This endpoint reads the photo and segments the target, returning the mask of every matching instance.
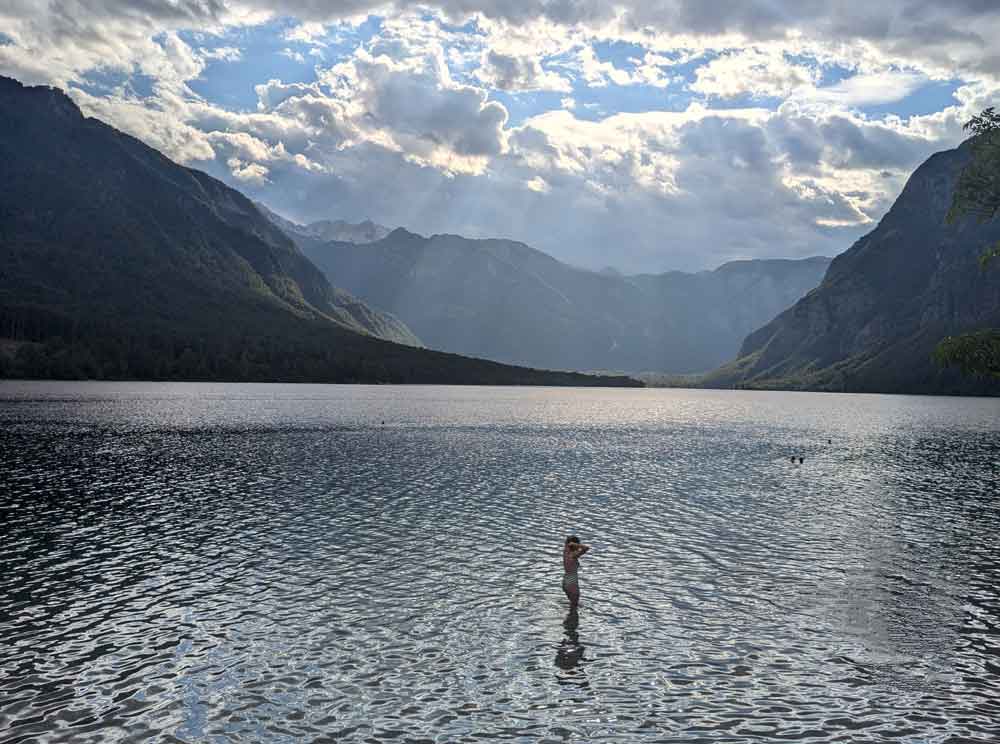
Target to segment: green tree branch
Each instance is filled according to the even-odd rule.
[[[972,143],[972,159],[959,176],[946,220],[950,225],[967,216],[974,216],[980,223],[992,220],[1000,210],[1000,115],[991,106],[964,125],[964,129],[974,135]],[[937,363],[946,366],[956,366],[968,375],[1000,377],[1000,330],[988,329],[983,331],[944,338],[935,349],[933,357]],[[1000,258],[1000,241],[983,253],[978,260],[984,271],[993,259]]]
[[[992,259],[1000,258],[1000,240],[996,244],[980,256],[979,260],[981,268],[985,270]]]
[[[938,344],[933,354],[935,361],[944,366],[956,366],[967,374],[1000,378],[1000,331],[991,329],[984,331],[946,338]]]

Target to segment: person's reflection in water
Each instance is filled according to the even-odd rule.
[[[576,607],[570,609],[563,624],[566,631],[566,637],[561,641],[556,654],[555,663],[559,668],[568,671],[574,670],[580,662],[585,660],[584,654],[585,646],[580,642],[578,633],[579,617]]]

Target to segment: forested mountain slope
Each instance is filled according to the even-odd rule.
[[[547,374],[431,352],[385,341],[420,343],[402,322],[337,289],[245,196],[201,172],[179,166],[155,150],[97,120],[85,118],[65,93],[0,77],[0,340],[0,374],[6,376],[128,378],[261,379],[364,381],[597,383],[591,378]]]

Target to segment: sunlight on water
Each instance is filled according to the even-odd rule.
[[[238,385],[0,384],[0,521],[0,742],[227,741],[471,741],[494,737],[515,741],[1000,741],[1000,445],[1000,400],[668,390],[604,390]],[[573,531],[594,547],[581,563],[581,612],[572,618],[560,589],[562,538]]]

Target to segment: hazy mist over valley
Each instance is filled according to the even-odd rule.
[[[546,368],[689,373],[707,371],[733,358],[744,337],[820,284],[830,259],[732,261],[711,272],[625,276],[616,272],[594,272],[569,266],[524,244],[502,240],[471,240],[455,235],[419,236],[400,227],[376,240],[329,240],[322,232],[322,223],[301,227],[270,213],[272,219],[330,279],[370,304],[403,320],[429,347],[499,361]]]

